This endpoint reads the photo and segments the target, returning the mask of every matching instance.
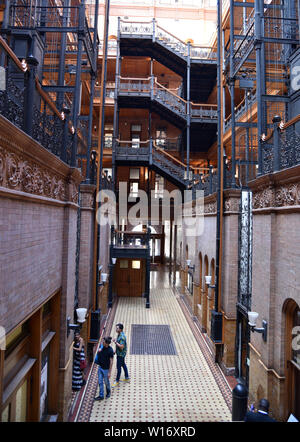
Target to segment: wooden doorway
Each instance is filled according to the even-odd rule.
[[[117,260],[116,283],[116,291],[118,296],[125,296],[138,297],[142,296],[143,292],[143,274],[145,266],[144,265],[144,260],[140,259],[127,259],[121,258]]]

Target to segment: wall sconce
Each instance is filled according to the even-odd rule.
[[[195,269],[195,265],[191,265],[191,260],[187,259],[186,262],[187,265],[189,269],[191,269],[193,272]]]
[[[112,264],[115,265],[116,263],[117,258],[112,258]]]
[[[257,332],[262,334],[262,337],[265,342],[267,341],[267,321],[263,320],[262,321],[262,327],[260,328],[256,327],[256,322],[259,315],[257,312],[248,311],[248,317],[249,321],[248,323],[250,327],[251,332]]]
[[[107,280],[107,278],[108,274],[106,273],[101,273],[101,282],[98,283],[99,286],[104,286]]]
[[[212,277],[210,275],[206,275],[208,276],[205,276],[205,281],[206,285],[210,288],[214,288],[213,289],[217,286],[214,285],[211,285],[211,281]]]
[[[70,323],[71,319],[68,315],[67,320],[67,336],[69,336],[70,332],[70,330],[74,330],[79,329],[81,328],[83,323],[85,322],[86,318],[87,309],[85,308],[78,308],[77,310],[76,308],[77,320],[78,324],[74,324]]]

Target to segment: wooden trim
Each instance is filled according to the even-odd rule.
[[[30,391],[31,396],[32,400],[29,407],[28,412],[28,421],[32,421],[36,422],[40,421],[40,402],[41,380],[41,375],[42,357],[41,353],[42,341],[42,310],[41,308],[29,319],[30,340],[29,357],[36,359],[36,363],[34,365],[32,369],[32,375]]]
[[[29,372],[36,362],[36,358],[28,358],[24,365],[22,367],[18,372],[11,382],[8,385],[3,392],[2,401],[2,411],[5,407],[6,403],[15,390],[17,389],[24,378]]]
[[[47,346],[51,341],[53,337],[54,337],[56,333],[53,331],[49,331],[49,332],[43,341],[42,340],[41,352],[43,352]]]

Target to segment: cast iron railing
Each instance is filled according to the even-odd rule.
[[[300,120],[299,116],[289,122],[284,124],[274,117],[273,121],[274,127],[269,136],[262,136],[261,142],[261,154],[260,175],[268,174],[300,164]]]
[[[148,22],[125,21],[119,19],[119,25],[120,37],[127,37],[149,39],[151,38],[153,42],[158,43],[185,60],[188,58],[189,47],[190,45],[190,59],[198,59],[216,61],[217,57],[216,49],[211,47],[189,44],[181,40],[157,24],[156,20],[154,19]]]

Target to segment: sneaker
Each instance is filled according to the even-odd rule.
[[[113,385],[112,383],[112,386],[113,388],[118,386],[119,385],[119,381],[115,381]]]
[[[104,400],[104,397],[98,396],[99,397],[96,397],[93,399],[97,401]]]
[[[130,378],[125,378],[120,380],[123,382],[129,382],[130,380]]]

